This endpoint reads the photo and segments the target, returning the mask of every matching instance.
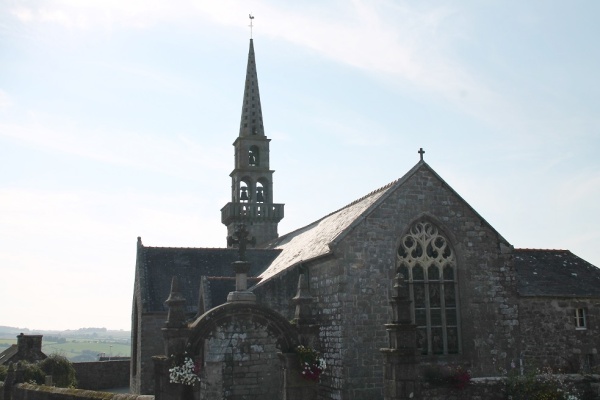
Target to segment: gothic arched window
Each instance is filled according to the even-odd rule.
[[[413,320],[417,327],[417,347],[421,348],[423,354],[455,354],[460,352],[460,331],[458,297],[458,289],[456,258],[448,239],[441,234],[436,226],[429,222],[420,221],[413,224],[408,231],[401,239],[397,254],[397,262],[398,270],[409,284],[412,307]]]

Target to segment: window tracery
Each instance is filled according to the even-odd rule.
[[[408,231],[401,239],[397,254],[397,264],[398,270],[409,284],[410,295],[412,302],[413,321],[417,326],[417,347],[421,348],[423,354],[454,354],[460,352],[460,340],[459,311],[457,295],[457,289],[458,283],[456,271],[456,259],[452,248],[447,238],[442,235],[437,227],[430,222],[420,221],[413,224]]]

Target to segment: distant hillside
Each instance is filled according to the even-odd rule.
[[[12,334],[17,335],[21,333],[28,334],[55,335],[70,336],[90,335],[94,334],[98,335],[118,337],[130,337],[130,330],[108,330],[107,328],[91,327],[80,328],[76,330],[56,330],[34,329],[5,326],[0,325],[0,337],[4,337]]]
[[[0,352],[17,342],[17,336],[22,333],[31,335],[36,334],[43,335],[42,346],[42,351],[47,354],[52,354],[57,353],[63,355],[72,361],[96,361],[101,357],[130,357],[131,338],[130,331],[118,330],[109,330],[105,328],[82,328],[75,330],[65,330],[65,331],[18,328],[6,326],[0,326]]]

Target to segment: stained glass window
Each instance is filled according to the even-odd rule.
[[[412,307],[413,320],[417,327],[417,345],[424,355],[431,354],[455,354],[460,352],[460,339],[459,312],[457,290],[458,285],[454,252],[449,242],[436,226],[429,222],[421,221],[412,225],[409,230],[401,239],[397,254],[397,265],[398,271],[409,284]]]

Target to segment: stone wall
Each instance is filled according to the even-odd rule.
[[[314,299],[311,305],[315,321],[318,326],[318,341],[310,345],[320,351],[326,362],[327,368],[321,376],[319,388],[320,398],[329,399],[341,399],[346,371],[343,363],[344,343],[353,332],[344,331],[344,327],[341,321],[342,313],[342,308],[346,300],[345,289],[347,279],[343,272],[343,268],[336,259],[330,258],[314,264],[306,264],[297,268],[286,271],[262,285],[254,291],[260,303],[268,306],[291,320],[294,315],[294,304],[290,299],[294,297],[297,290],[299,269],[301,268],[308,273],[309,290]]]
[[[384,325],[390,321],[389,293],[395,271],[397,252],[400,238],[416,220],[425,220],[435,225],[451,244],[456,255],[459,296],[459,315],[462,352],[455,355],[422,356],[422,362],[444,362],[463,365],[469,368],[475,376],[495,375],[497,365],[505,365],[519,353],[515,340],[519,335],[517,297],[514,272],[508,246],[500,236],[455,193],[427,169],[420,169],[386,199],[367,217],[355,225],[350,233],[338,240],[333,249],[342,270],[336,273],[345,280],[338,293],[343,302],[340,307],[342,331],[347,333],[342,356],[344,368],[343,399],[380,399],[382,395],[382,360],[379,348],[387,347],[387,336]],[[312,277],[320,272],[319,268],[312,268]]]
[[[518,304],[514,269],[508,245],[493,228],[438,177],[428,169],[421,168],[383,202],[346,237],[335,250],[336,254],[344,255],[347,275],[355,276],[352,291],[356,297],[356,306],[349,310],[349,315],[368,314],[371,326],[384,326],[386,315],[382,310],[388,309],[386,288],[390,287],[394,271],[400,238],[415,221],[423,220],[433,223],[451,244],[456,258],[459,295],[459,320],[462,351],[460,356],[430,357],[424,358],[468,365],[476,377],[496,374],[495,364],[506,363],[519,352],[514,338],[519,336]]]
[[[75,363],[72,364],[76,372],[77,385],[79,389],[98,390],[105,389],[129,387],[130,364],[130,360],[113,360],[109,361],[87,362]]]
[[[191,323],[177,326],[171,321],[173,327],[164,331],[167,355],[176,354],[175,358],[164,356],[154,357],[155,366],[156,398],[167,400],[175,400],[189,395],[199,399],[210,400],[215,399],[234,400],[282,398],[284,386],[284,367],[287,363],[288,357],[298,345],[298,334],[296,328],[286,318],[270,309],[255,303],[249,295],[246,300],[231,301],[211,309]],[[180,355],[182,359],[185,353],[194,363],[194,372],[201,380],[188,390],[183,391],[185,382],[174,382],[169,375],[169,369]],[[302,388],[295,387],[285,393],[302,392]],[[238,291],[233,294],[242,294],[251,295],[247,292]],[[302,399],[296,396],[287,398]],[[278,356],[284,354],[283,360]]]
[[[142,395],[127,395],[76,389],[68,389],[28,384],[18,384],[13,390],[11,400],[154,400],[154,396]],[[422,400],[506,400],[504,380],[500,378],[475,378],[463,389],[434,386],[423,384],[422,389]],[[585,393],[585,399],[600,399],[600,375],[590,375],[586,376],[576,375],[568,375],[561,378],[564,382],[577,388],[580,394]],[[0,382],[0,400],[5,400],[2,396],[4,392],[2,382]]]
[[[600,365],[599,355],[600,347],[600,299],[536,298],[522,298],[520,304],[522,356],[525,361],[531,367],[550,366],[555,371],[559,369],[568,373],[589,372]],[[585,329],[578,329],[575,325],[575,311],[578,307],[585,309],[587,326]]]
[[[272,279],[264,285],[252,291],[256,295],[257,303],[266,305],[291,321],[294,316],[295,306],[291,299],[296,295],[298,284],[299,268],[295,268],[286,270]]]
[[[115,394],[111,393],[77,389],[57,388],[48,386],[28,384],[18,384],[13,388],[11,400],[154,400],[154,396],[133,395]]]
[[[438,387],[424,384],[422,390],[423,400],[506,400],[508,396],[505,391],[505,378],[475,378],[463,389],[458,389],[443,387]],[[600,375],[580,376],[582,375],[564,375],[559,377],[566,387],[570,387],[575,389],[579,395],[579,398],[590,400],[600,399]]]
[[[337,238],[331,245],[333,255],[327,259],[309,264],[310,291],[315,300],[313,306],[320,329],[320,345],[328,366],[322,377],[321,397],[325,399],[370,400],[381,399],[383,395],[383,359],[379,349],[389,347],[385,325],[390,319],[389,293],[395,272],[397,252],[400,238],[415,221],[425,219],[435,224],[451,244],[456,255],[459,293],[459,315],[462,347],[460,355],[428,356],[422,358],[423,362],[445,362],[464,365],[476,376],[495,375],[497,368],[508,366],[519,354],[519,326],[518,299],[510,245],[457,194],[427,168],[421,168],[362,220],[356,222],[345,236]],[[274,286],[290,288],[295,284],[292,274],[288,273],[262,285],[256,292],[266,304],[282,313],[286,312],[283,305],[289,301],[290,289],[282,290]]]
[[[277,339],[261,324],[249,318],[238,316],[228,324],[218,327],[205,342],[204,366],[205,370],[201,382],[200,400],[223,399],[276,399],[281,398],[282,381],[281,366],[276,354],[280,351],[277,347]]]
[[[130,389],[131,393],[144,394],[154,394],[154,388],[153,371],[154,365],[151,357],[164,353],[164,346],[162,336],[162,331],[167,317],[166,313],[146,314],[140,318],[137,332],[134,328],[134,332],[138,335],[137,341],[138,345],[132,352],[131,358]]]
[[[319,327],[319,342],[327,367],[321,378],[321,398],[336,399],[341,399],[344,388],[348,383],[345,379],[349,366],[344,360],[348,347],[346,343],[353,340],[354,332],[348,331],[342,320],[343,308],[348,303],[347,284],[347,278],[343,272],[343,268],[337,260],[331,259],[311,267],[309,273],[310,291],[314,298],[313,307]]]

